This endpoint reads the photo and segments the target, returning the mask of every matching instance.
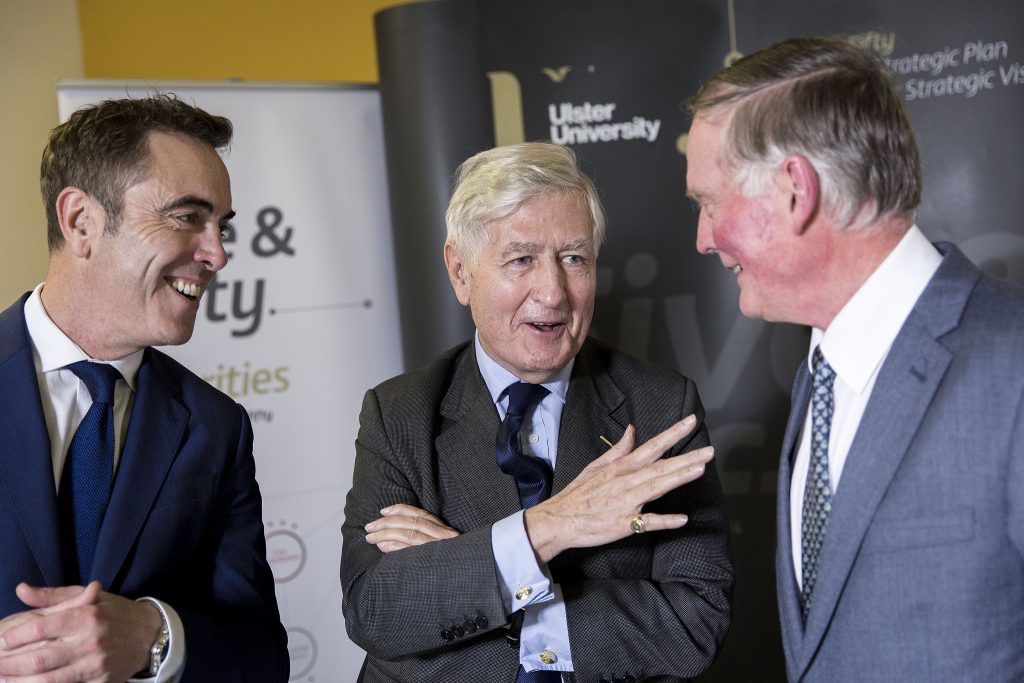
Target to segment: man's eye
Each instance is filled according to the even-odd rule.
[[[563,257],[563,262],[564,262],[570,265],[581,265],[585,262],[583,256],[574,254],[572,255],[567,255]]]
[[[220,237],[222,241],[227,241],[232,237],[233,233],[233,226],[229,223],[220,225]]]
[[[511,263],[517,266],[524,266],[529,265],[532,261],[532,256],[522,256],[512,260]]]
[[[175,216],[175,219],[180,222],[192,224],[196,223],[198,219],[197,214],[193,213],[188,213],[184,214],[179,214]]]

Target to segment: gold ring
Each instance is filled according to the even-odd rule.
[[[646,529],[646,525],[641,515],[637,515],[631,518],[629,525],[631,530],[634,534],[639,534],[644,533]]]

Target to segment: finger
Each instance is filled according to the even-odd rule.
[[[405,517],[426,520],[440,527],[449,528],[440,518],[425,510],[406,504],[395,504],[381,510],[381,514],[387,517]]]
[[[55,675],[45,680],[74,680],[70,678],[62,679],[57,677],[57,669],[71,663],[70,649],[60,642],[51,640],[27,645],[13,653],[0,657],[0,674],[6,682],[14,676],[32,676],[47,673]]]
[[[420,545],[430,542],[454,537],[459,534],[451,530],[445,532],[437,531],[438,534],[446,533],[448,535],[433,535],[425,533],[419,530],[407,527],[385,527],[368,534],[366,538],[367,542],[376,544],[382,541],[398,541],[410,545]]]
[[[73,598],[84,592],[85,586],[39,587],[31,586],[26,583],[20,583],[16,588],[16,596],[26,605],[33,608],[44,608],[56,606],[65,601]]]
[[[672,490],[700,478],[704,473],[708,462],[713,458],[714,450],[710,445],[670,458],[658,460],[642,469],[619,479],[629,486],[625,499],[639,506],[657,499]]]
[[[377,544],[379,550],[384,553],[388,553],[409,547],[409,545],[396,541],[384,541]]]
[[[434,515],[422,509],[412,505],[399,503],[384,508],[380,511],[382,515],[387,516],[422,517],[437,519]]]
[[[415,517],[395,516],[385,517],[372,521],[364,527],[366,531],[372,533],[387,530],[410,531],[419,533],[429,537],[433,540],[440,540],[446,538],[450,538],[460,535],[457,531],[448,527],[431,515],[430,517]]]
[[[622,436],[614,445],[599,457],[592,461],[591,465],[604,465],[617,460],[631,452],[635,446],[635,426],[631,424],[627,426]]]
[[[693,431],[697,423],[695,415],[689,415],[658,434],[652,437],[623,458],[624,464],[638,468],[661,458],[663,454],[672,448]]]
[[[683,527],[688,521],[688,516],[684,514],[667,514],[645,513],[640,516],[644,526],[644,533],[655,531],[674,529]],[[626,520],[626,526],[629,526],[630,520]],[[630,528],[631,534],[635,532]]]
[[[593,472],[601,469],[622,458],[630,453],[634,449],[635,441],[635,427],[631,424],[627,426],[622,436],[613,446],[592,461],[584,468],[584,472]],[[578,484],[580,479],[579,477],[571,483],[566,488],[570,490]]]

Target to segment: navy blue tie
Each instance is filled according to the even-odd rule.
[[[504,392],[508,397],[508,405],[505,418],[498,430],[496,441],[496,461],[501,470],[516,479],[521,502],[524,509],[531,507],[550,497],[552,478],[552,470],[548,462],[541,458],[522,454],[518,441],[519,433],[523,425],[526,413],[550,392],[542,385],[518,382],[510,385]],[[555,671],[535,670],[528,673],[520,664],[515,683],[561,683],[561,674]],[[522,622],[522,609],[513,618],[514,641],[518,646],[518,632]]]
[[[526,413],[550,392],[542,385],[518,382],[510,385],[504,392],[508,397],[508,405],[505,418],[498,431],[496,441],[496,461],[501,470],[515,478],[518,486],[521,502],[524,509],[531,507],[544,500],[550,495],[552,472],[550,465],[542,458],[523,455],[519,449],[518,438]]]
[[[121,375],[117,369],[107,364],[80,361],[67,366],[79,377],[89,390],[93,402],[74,434],[63,467],[59,496],[68,574],[72,574],[69,579],[84,584],[89,580],[99,531],[109,499],[113,475],[114,445],[114,419],[113,414],[114,388]]]

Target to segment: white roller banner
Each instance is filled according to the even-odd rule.
[[[350,486],[359,409],[364,390],[402,370],[398,316],[378,90],[364,87],[179,83],[128,85],[120,82],[60,82],[58,96],[62,120],[79,106],[99,100],[165,91],[233,121],[236,135],[225,161],[230,173],[236,218],[226,244],[231,259],[204,297],[193,339],[184,346],[163,349],[246,407],[254,423],[257,475],[262,492],[269,561],[274,573],[282,619],[288,631],[292,681],[329,683],[355,680],[364,654],[345,635],[340,606],[339,564],[344,496]]]

